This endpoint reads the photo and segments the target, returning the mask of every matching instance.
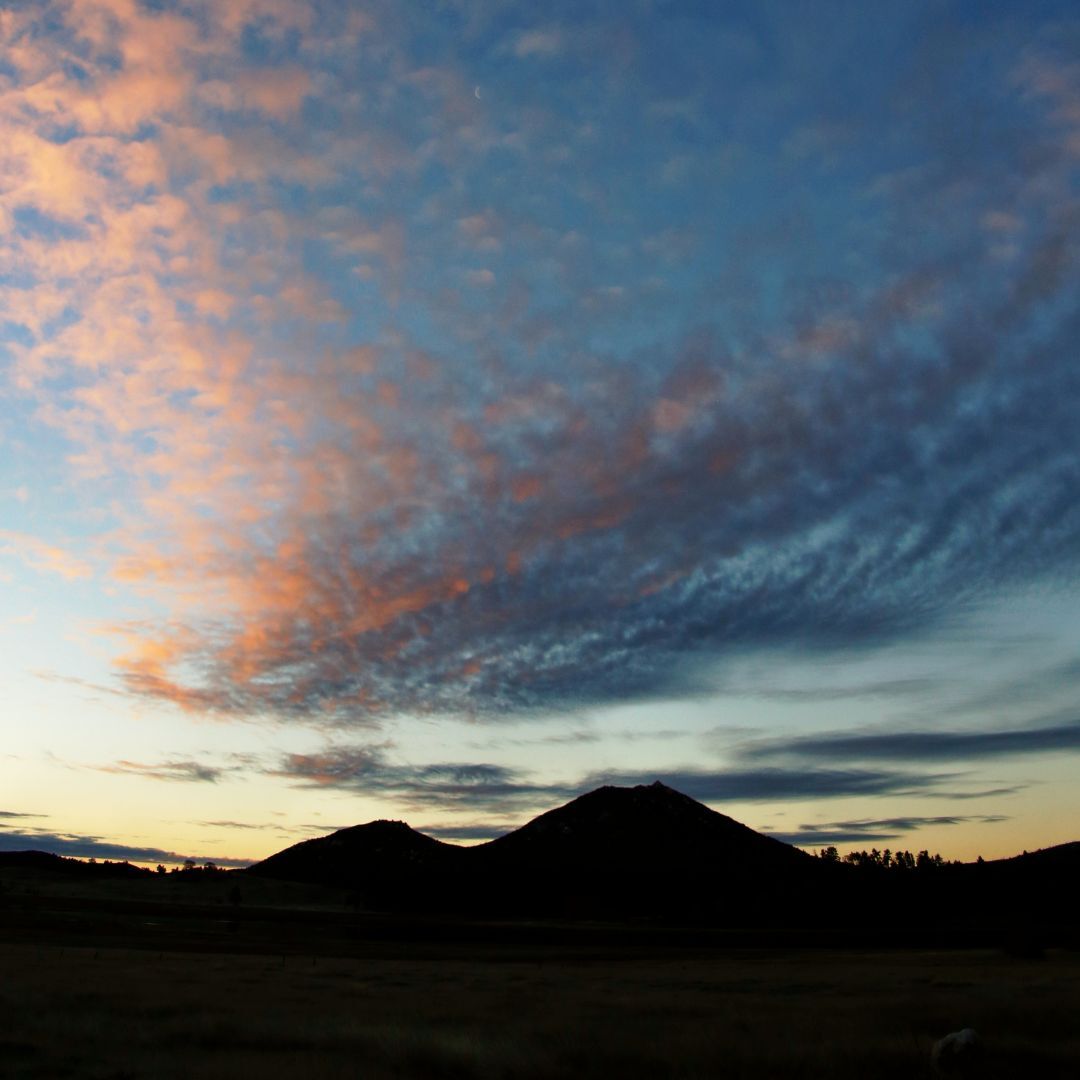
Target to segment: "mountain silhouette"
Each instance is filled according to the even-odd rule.
[[[247,869],[246,873],[309,883],[333,884],[357,891],[366,905],[380,908],[550,915],[680,914],[694,916],[774,911],[794,887],[812,888],[825,879],[843,875],[848,868],[828,865],[785,843],[763,835],[658,782],[631,788],[602,787],[545,813],[511,833],[473,848],[437,842],[400,822],[377,821],[299,843]]]
[[[444,843],[415,831],[403,822],[377,821],[299,843],[240,873],[348,889],[357,903],[370,910],[502,917],[620,919],[641,917],[729,926],[839,926],[873,935],[891,928],[922,927],[952,940],[957,929],[1076,924],[1075,897],[1080,891],[1080,842],[1000,860],[939,866],[907,875],[818,858],[742,824],[659,782],[630,788],[607,786],[588,792],[497,839],[470,848]]]
[[[44,895],[60,881],[81,888],[81,882],[111,879],[116,903],[146,899],[146,890],[205,881],[246,896],[245,879],[256,895],[293,895],[291,885],[281,891],[274,881],[344,890],[352,906],[373,912],[454,916],[438,925],[478,919],[525,919],[528,925],[559,919],[609,920],[623,926],[642,918],[672,925],[808,933],[817,941],[983,943],[997,940],[1019,956],[1037,956],[1047,940],[1080,947],[1076,899],[1080,892],[1080,841],[1006,858],[968,863],[922,862],[910,871],[870,860],[848,862],[814,856],[750,828],[660,783],[627,788],[602,787],[542,814],[511,833],[472,848],[441,842],[398,821],[377,820],[297,843],[244,870],[163,876],[125,863],[91,863],[38,851],[0,852],[0,907],[22,903],[40,884]],[[143,892],[125,893],[140,878]]]
[[[300,842],[249,868],[248,873],[274,878],[321,885],[374,886],[400,879],[415,879],[427,874],[452,871],[466,850],[422,834],[401,821],[379,820],[339,830],[329,835]]]
[[[501,867],[537,865],[549,870],[596,867],[608,871],[647,866],[652,870],[685,870],[722,859],[730,872],[787,869],[804,866],[812,857],[792,846],[759,833],[659,782],[630,788],[605,786],[583,795],[565,805],[546,812],[515,831],[475,848],[481,857]]]

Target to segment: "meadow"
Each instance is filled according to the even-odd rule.
[[[961,1026],[974,1026],[987,1041],[986,1077],[1076,1078],[1080,1069],[1080,953],[1053,949],[1038,958],[1015,957],[996,949],[954,950],[688,947],[627,940],[614,944],[490,941],[380,940],[377,932],[342,949],[271,951],[265,943],[240,952],[240,939],[170,950],[144,938],[138,948],[52,939],[38,932],[34,942],[6,933],[0,947],[0,1076],[16,1078],[265,1078],[512,1078],[747,1078],[778,1077],[855,1080],[927,1077],[932,1040]]]

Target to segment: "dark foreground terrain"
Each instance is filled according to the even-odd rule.
[[[0,1079],[337,1078],[448,1080],[764,1080],[894,1080],[929,1077],[933,1040],[967,1026],[981,1032],[985,1057],[967,1080],[1078,1080],[1080,1073],[1080,938],[1075,908],[1080,880],[1080,845],[1072,844],[987,864],[847,865],[807,856],[659,785],[592,792],[479,849],[455,849],[393,822],[374,822],[296,845],[245,871],[202,869],[156,874],[122,864],[89,864],[31,851],[0,856]]]
[[[986,1036],[985,1077],[1075,1078],[1080,1072],[1080,955],[1052,951],[1037,961],[986,950],[948,951],[622,946],[610,947],[369,941],[347,956],[150,950],[116,947],[0,943],[0,1076],[36,1078],[346,1077],[491,1078],[754,1078],[927,1078],[931,1041],[946,1032],[970,1024]]]
[[[802,927],[757,928],[672,926],[650,921],[599,922],[446,919],[357,912],[335,891],[245,878],[243,902],[233,903],[234,875],[73,879],[65,873],[20,867],[0,872],[0,1077],[85,1080],[274,1077],[584,1080],[677,1080],[929,1078],[929,1047],[942,1034],[970,1025],[984,1035],[987,1055],[979,1077],[1073,1080],[1080,1074],[1080,950],[977,935],[961,948],[948,930],[876,931]]]

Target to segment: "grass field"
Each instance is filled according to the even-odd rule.
[[[371,942],[349,957],[191,952],[46,944],[0,944],[0,1076],[9,1077],[135,1078],[342,1077],[499,1078],[846,1078],[926,1078],[932,1039],[961,1026],[974,1026],[987,1040],[986,1077],[1080,1077],[1080,955],[1052,951],[1040,960],[1022,960],[993,951],[928,952],[761,949],[602,948]]]

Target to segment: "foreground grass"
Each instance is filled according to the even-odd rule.
[[[941,953],[630,949],[620,950],[370,946],[369,955],[348,958],[180,953],[0,944],[0,1077],[136,1078],[339,1077],[492,1080],[499,1078],[731,1078],[926,1078],[930,1043],[944,1032],[972,1025],[988,1040],[987,1077],[1080,1077],[1080,956],[1062,952],[1026,961],[991,952]]]

